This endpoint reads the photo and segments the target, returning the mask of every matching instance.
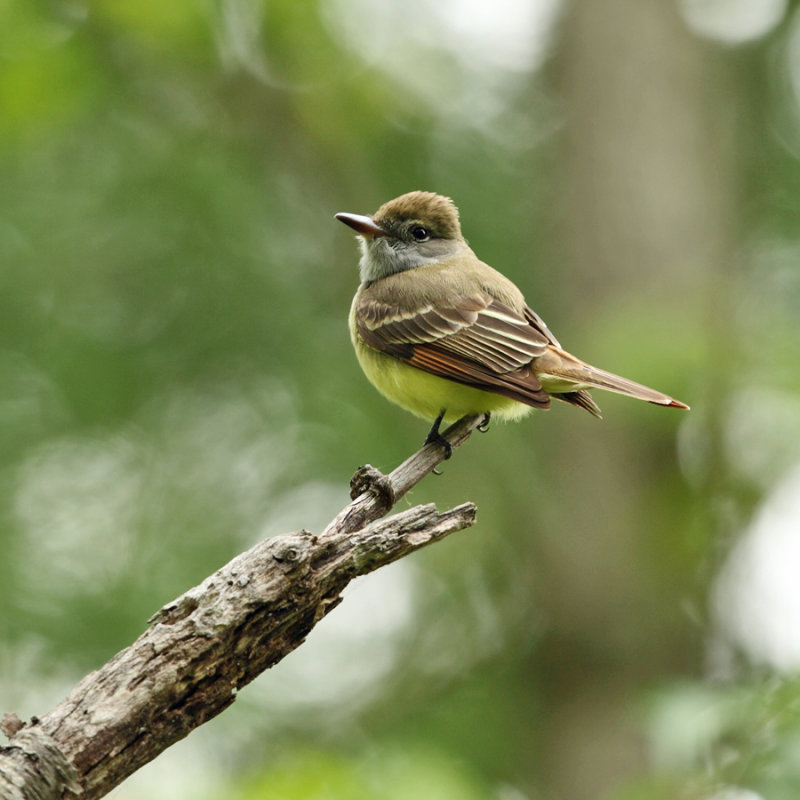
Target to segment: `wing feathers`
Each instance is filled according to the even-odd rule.
[[[525,305],[519,312],[482,291],[448,298],[447,302],[427,302],[412,310],[379,299],[373,291],[381,282],[362,289],[355,306],[355,324],[360,337],[372,348],[391,355],[412,366],[438,376],[535,406],[547,407],[551,395],[585,409],[598,417],[600,411],[585,388],[602,388],[662,405],[686,408],[685,404],[650,388],[595,368],[566,353],[538,315]]]
[[[356,316],[358,330],[365,342],[374,348],[395,356],[415,367],[451,380],[506,396],[531,405],[549,406],[549,397],[529,367],[532,360],[544,353],[550,341],[538,327],[532,326],[528,318],[486,294],[475,294],[454,298],[452,303],[445,305],[428,304],[413,311],[382,303],[365,291],[358,302]]]
[[[460,383],[507,397],[529,405],[545,408],[550,405],[550,397],[543,389],[529,368],[502,375],[497,375],[483,369],[479,364],[461,359],[458,355],[443,351],[434,345],[416,347],[405,363],[431,373]]]
[[[452,306],[440,307],[428,305],[412,312],[363,296],[357,307],[357,322],[364,338],[374,344],[382,343],[386,346],[423,344],[437,342],[442,349],[457,352],[477,360],[486,352],[493,352],[498,372],[512,371],[525,365],[545,351],[548,341],[540,331],[532,327],[526,318],[488,296],[471,296],[460,298]]]
[[[474,359],[479,356],[495,373],[503,373],[509,371],[509,366],[517,370],[531,362],[531,353],[509,343],[489,338],[469,329],[453,337],[448,343],[448,348],[460,353],[466,357]]]

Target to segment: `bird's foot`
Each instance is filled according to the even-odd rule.
[[[439,430],[440,425],[446,410],[442,410],[435,420],[424,441],[424,445],[433,444],[439,444],[444,450],[444,460],[448,460],[452,454],[452,446],[442,435]],[[437,475],[443,474],[434,468],[432,472]]]
[[[476,428],[479,432],[484,433],[488,431],[491,418],[491,412],[485,412],[484,417],[482,421]]]
[[[439,444],[444,450],[444,460],[450,459],[452,452],[452,445],[438,432],[432,436],[429,434],[425,440],[425,444]]]
[[[439,430],[445,412],[443,409],[435,420],[424,441],[424,445],[435,443],[443,447],[445,452],[444,459],[446,460],[450,458],[452,454],[452,446],[442,435]]]

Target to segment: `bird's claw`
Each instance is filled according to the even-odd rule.
[[[444,450],[444,460],[450,459],[452,452],[452,445],[442,435],[437,432],[435,435],[428,434],[425,440],[425,445],[432,444],[439,444]]]
[[[442,410],[435,420],[424,441],[424,445],[433,444],[439,444],[444,450],[444,460],[448,460],[452,454],[452,446],[448,440],[440,433],[439,428],[446,410]],[[443,474],[435,468],[432,469],[433,474],[440,475]]]
[[[427,435],[424,441],[424,445],[435,443],[443,447],[445,451],[444,460],[450,459],[452,452],[452,445],[442,435],[439,430],[442,421],[446,410],[442,410],[436,418]]]

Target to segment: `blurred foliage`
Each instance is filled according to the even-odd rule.
[[[60,700],[76,680],[139,635],[149,615],[258,538],[302,527],[316,531],[346,502],[348,476],[363,462],[389,469],[418,446],[427,426],[390,406],[367,385],[351,352],[344,320],[358,277],[352,236],[331,218],[336,211],[368,212],[395,195],[420,187],[453,196],[472,248],[518,283],[567,348],[590,361],[668,391],[693,405],[687,416],[603,395],[603,423],[564,406],[472,439],[437,477],[416,488],[408,502],[479,503],[479,526],[357,584],[302,648],[241,693],[234,707],[119,787],[118,798],[401,798],[784,800],[800,791],[798,546],[800,462],[800,239],[800,18],[797,3],[682,0],[370,3],[365,0],[0,0],[0,470],[0,608],[0,709],[36,715]]]
[[[434,800],[447,800],[458,798],[465,800],[480,800],[491,796],[477,777],[463,764],[458,764],[430,749],[418,752],[398,748],[389,753],[373,753],[365,758],[353,759],[338,757],[330,752],[301,752],[277,763],[273,770],[253,781],[247,781],[239,793],[232,793],[229,797],[241,800],[265,796],[295,800],[322,800],[333,797],[343,800],[366,800],[378,796],[391,800],[413,800],[422,796]]]

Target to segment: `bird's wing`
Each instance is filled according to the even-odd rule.
[[[524,311],[525,317],[529,323],[548,339],[549,343],[553,344],[557,347],[561,348],[560,344],[539,315],[527,306],[525,306]]]
[[[386,353],[422,370],[468,385],[507,396],[532,405],[548,405],[549,398],[530,368],[531,361],[545,352],[551,339],[530,319],[485,293],[477,293],[452,299],[446,304],[426,304],[411,310],[383,302],[368,293],[361,296],[356,308],[356,321],[359,334],[369,346]]]

